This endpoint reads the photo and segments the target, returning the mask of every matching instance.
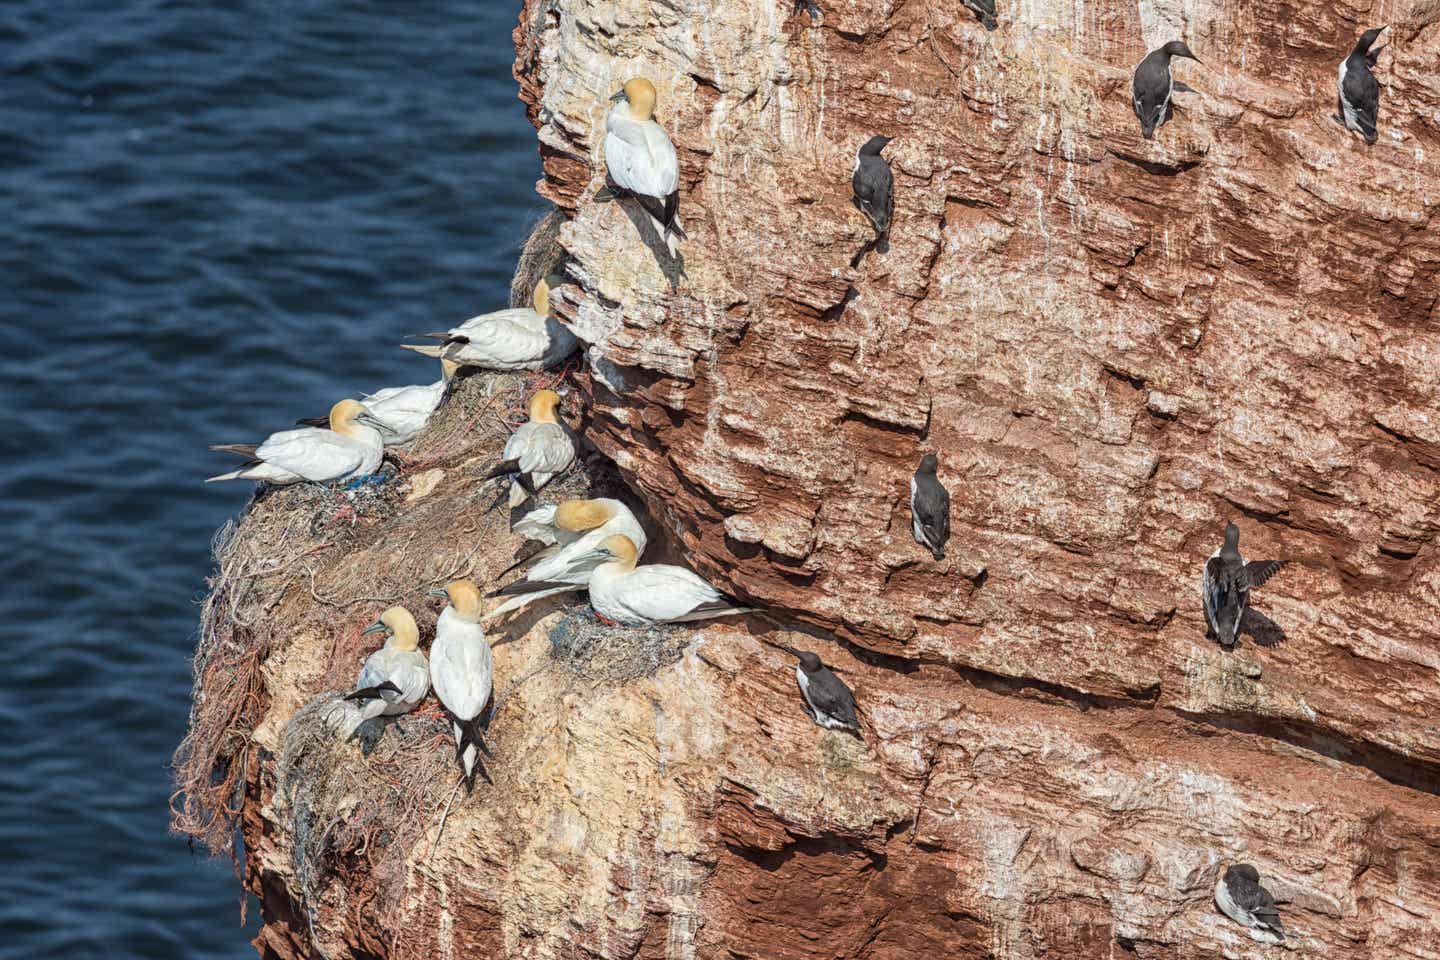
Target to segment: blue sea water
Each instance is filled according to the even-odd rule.
[[[361,389],[433,380],[429,364],[394,347],[401,337],[505,305],[512,259],[537,212],[538,153],[509,71],[518,3],[233,0],[224,4],[157,0],[8,0],[0,5],[0,317],[4,425],[0,429],[0,623],[6,655],[0,684],[0,958],[236,958],[254,955],[239,921],[239,888],[227,862],[211,862],[168,833],[169,757],[186,729],[193,636],[212,532],[246,502],[248,484],[202,485],[203,478],[229,466],[207,443],[254,441]]]

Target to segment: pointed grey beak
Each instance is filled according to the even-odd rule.
[[[367,627],[363,630],[361,635],[365,636],[377,633],[387,632],[389,628],[383,622],[376,622]]]
[[[611,102],[617,102],[628,99],[623,88],[609,98]]]
[[[356,421],[366,424],[382,432],[391,433],[395,432],[389,426],[382,421],[367,413],[355,416]]]
[[[428,597],[442,598],[448,600],[449,598],[448,592],[443,588],[430,588],[424,593]]]

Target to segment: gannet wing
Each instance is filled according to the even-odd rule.
[[[625,576],[619,598],[625,607],[640,618],[655,621],[677,621],[689,615],[702,612],[699,608],[716,604],[730,605],[720,592],[696,574],[682,567],[656,564],[640,566]]]
[[[347,476],[361,467],[365,460],[365,452],[361,445],[333,431],[314,428],[304,428],[278,433],[272,436],[256,450],[256,456],[271,465],[290,472],[308,481],[322,482]]]

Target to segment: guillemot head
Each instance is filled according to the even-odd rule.
[[[1259,879],[1259,874],[1255,867],[1249,864],[1235,864],[1228,868],[1224,876],[1226,883],[1231,883],[1232,879],[1243,878],[1258,883]]]
[[[922,459],[918,467],[919,472],[932,474],[936,473],[938,466],[938,458],[936,454],[932,453],[926,453]]]
[[[1166,43],[1160,50],[1169,57],[1179,57],[1188,58],[1194,60],[1198,63],[1202,63],[1191,51],[1185,42],[1176,40]]]
[[[877,135],[871,137],[868,141],[859,148],[858,155],[863,156],[879,156],[884,147],[895,138],[881,135]]]
[[[1238,526],[1234,522],[1229,522],[1225,528],[1224,537],[1224,550],[1227,552],[1237,552],[1240,533]]]
[[[1363,55],[1367,54],[1370,48],[1388,26],[1388,25],[1367,30],[1363,33],[1358,40],[1353,52],[1359,54]]]

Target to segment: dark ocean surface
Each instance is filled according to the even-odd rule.
[[[168,833],[169,757],[186,730],[193,635],[214,530],[246,503],[249,484],[201,484],[231,464],[207,443],[255,441],[358,391],[435,379],[431,365],[394,347],[402,335],[443,327],[506,303],[509,275],[527,224],[539,214],[537,149],[510,75],[516,3],[235,0],[231,3],[11,0],[0,4],[0,321],[5,332],[0,368],[6,423],[0,434],[0,627],[7,656],[0,688],[0,958],[238,958],[255,956],[239,920],[239,887],[227,862],[211,862]]]

